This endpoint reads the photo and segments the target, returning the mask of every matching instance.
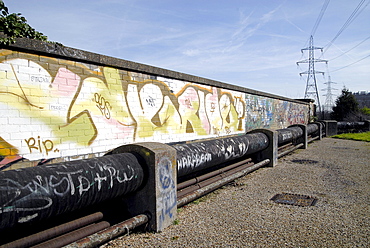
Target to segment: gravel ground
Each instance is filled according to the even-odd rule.
[[[101,247],[370,247],[370,179],[369,163],[370,157],[370,143],[328,138],[310,144],[307,150],[298,150],[291,154],[280,159],[277,166],[273,168],[262,168],[198,200],[179,209],[176,224],[169,227],[160,233],[135,233],[121,237],[106,244]],[[276,194],[283,192],[308,195],[319,199],[315,206],[303,207],[279,204],[269,200]]]

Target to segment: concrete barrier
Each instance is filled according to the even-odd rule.
[[[144,213],[149,216],[149,220],[148,229],[152,231],[160,231],[173,223],[177,215],[177,179],[176,156],[176,150],[168,145],[154,142],[146,142],[121,146],[113,150],[108,154],[116,154],[128,152],[136,154],[141,157],[141,159],[145,161],[145,166],[146,180],[140,189],[131,196],[125,198],[130,214],[133,216]]]
[[[325,127],[325,136],[328,137],[332,136],[337,134],[337,121],[331,120],[322,120],[319,122],[324,123]]]

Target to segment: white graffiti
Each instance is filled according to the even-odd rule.
[[[248,144],[242,142],[238,144],[240,145],[228,145],[225,150],[225,146],[222,150],[223,150],[225,155],[225,159],[228,160],[231,158],[237,158],[241,157],[245,154],[247,153],[248,149]],[[239,149],[239,151],[238,151],[234,148],[238,147]]]
[[[112,189],[115,183],[119,184],[130,181],[134,178],[134,170],[130,165],[126,165],[125,171],[118,170],[109,164],[100,164],[97,162],[89,167],[97,169],[89,171],[86,171],[82,169],[73,171],[56,171],[51,175],[45,176],[37,175],[35,176],[27,182],[20,183],[9,178],[1,179],[0,182],[0,196],[2,191],[6,191],[6,192],[10,199],[5,202],[0,201],[0,213],[13,212],[17,212],[38,211],[49,208],[53,203],[53,199],[70,195],[72,196],[76,194],[80,196],[94,187],[97,192],[101,191],[103,187],[107,190]],[[25,206],[24,202],[34,202],[28,207],[22,207]]]
[[[293,134],[289,132],[290,133],[283,133],[281,134],[283,141],[290,139],[293,137]]]
[[[210,153],[203,153],[199,155],[198,153],[182,157],[181,159],[177,160],[178,166],[179,169],[186,168],[195,168],[207,162],[212,160],[212,154]]]

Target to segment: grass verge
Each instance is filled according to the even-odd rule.
[[[332,136],[332,138],[346,139],[351,140],[363,141],[370,142],[370,132],[364,132],[362,133],[346,133]]]

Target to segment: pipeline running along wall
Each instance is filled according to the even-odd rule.
[[[0,170],[33,166],[50,162],[59,162],[85,158],[102,156],[108,151],[122,145],[137,142],[153,141],[162,143],[177,142],[244,133],[255,128],[266,128],[279,129],[294,124],[307,124],[310,117],[310,104],[268,94],[253,94],[252,90],[225,84],[215,81],[199,78],[202,84],[181,79],[185,74],[180,73],[180,79],[146,72],[146,65],[138,65],[135,71],[113,66],[92,60],[82,61],[71,56],[57,56],[47,51],[34,51],[12,46],[0,50],[0,131]],[[76,49],[64,48],[71,53],[77,54],[84,52]]]

